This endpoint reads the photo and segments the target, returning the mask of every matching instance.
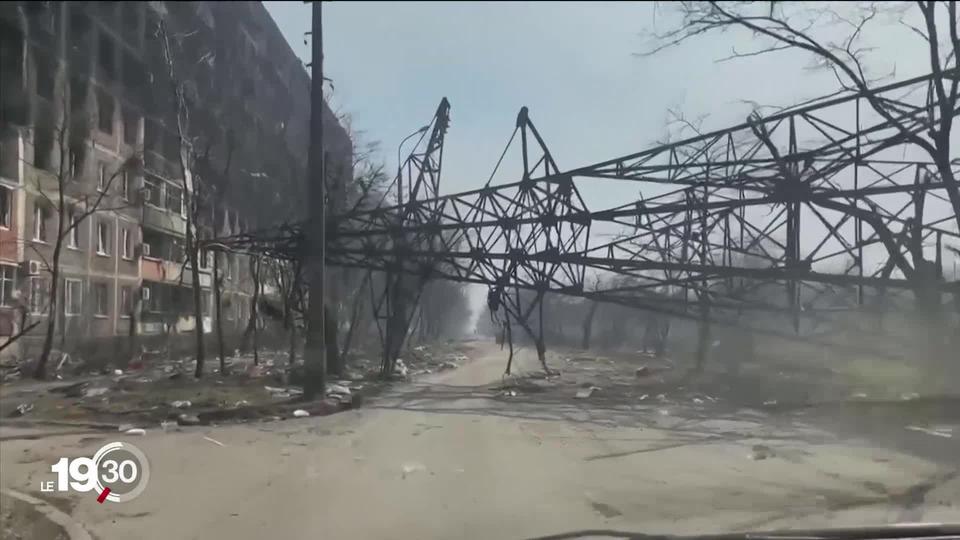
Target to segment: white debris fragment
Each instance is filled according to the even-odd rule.
[[[923,433],[934,436],[945,438],[952,438],[953,435],[951,427],[940,427],[928,428],[917,426],[907,426],[906,429]]]
[[[187,400],[178,400],[171,402],[171,406],[178,409],[191,407],[192,405],[191,401]]]
[[[591,387],[581,389],[576,393],[575,398],[580,399],[585,399],[590,397],[597,391],[601,390],[600,387],[594,386],[589,386]]]
[[[649,396],[648,394],[643,394],[643,395],[639,397],[639,401],[642,401],[646,400]]]
[[[919,393],[914,392],[910,392],[912,393],[906,393],[901,395],[901,400],[907,401],[916,399],[920,397]]]
[[[90,388],[85,391],[83,395],[85,398],[96,397],[101,396],[105,394],[109,391],[109,388],[103,387],[99,388]]]
[[[765,406],[772,406],[777,405],[778,401],[776,400],[766,400],[768,401],[764,401],[763,404]]]
[[[309,417],[310,415],[311,414],[307,411],[302,409],[298,409],[294,411],[293,412],[293,416],[296,417]]]
[[[117,376],[123,375],[123,371],[120,369],[115,369],[114,371],[114,375]]]
[[[694,404],[703,404],[704,402],[705,401],[699,398],[693,398],[693,400],[692,400]]]
[[[865,399],[868,397],[867,394],[861,392],[859,393],[855,393],[851,395],[852,398],[859,399]]]
[[[221,447],[225,447],[226,446],[222,443],[212,438],[205,436],[202,438],[207,441],[217,445]]]
[[[338,384],[328,384],[326,393],[329,395],[349,395],[352,393],[348,387]]]
[[[141,428],[132,428],[134,429],[129,429],[123,432],[127,435],[131,435],[142,436],[146,434],[145,430]]]
[[[426,470],[426,466],[421,463],[415,462],[408,462],[401,465],[402,476],[404,479],[408,475],[412,474],[416,472],[421,472]]]

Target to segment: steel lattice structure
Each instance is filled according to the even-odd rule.
[[[378,305],[388,323],[386,355],[395,357],[419,293],[427,279],[445,279],[485,285],[491,290],[487,302],[527,329],[543,353],[542,337],[527,322],[547,291],[584,297],[708,323],[736,324],[743,312],[765,313],[752,329],[776,334],[791,326],[794,333],[813,328],[831,312],[896,305],[898,291],[934,290],[939,303],[945,291],[960,295],[960,283],[942,278],[944,245],[960,246],[957,217],[932,158],[916,150],[910,139],[928,132],[936,99],[930,85],[933,75],[904,81],[873,90],[872,98],[896,105],[897,116],[881,117],[866,104],[866,96],[852,93],[814,101],[723,130],[701,134],[630,155],[566,171],[560,170],[525,108],[521,109],[511,143],[519,140],[522,163],[518,181],[445,196],[438,196],[444,138],[449,121],[449,104],[441,102],[424,149],[408,156],[396,181],[399,204],[354,209],[331,220],[327,240],[327,264],[385,272],[390,278]],[[273,235],[248,235],[220,241],[234,248],[294,257],[302,244],[298,227],[292,226]],[[636,181],[641,196],[629,203],[600,209],[590,209],[582,197],[586,184]],[[587,288],[589,274],[615,275],[600,287]],[[593,232],[600,226],[620,231],[610,239]]]

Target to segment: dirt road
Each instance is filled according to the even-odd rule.
[[[92,493],[57,502],[98,539],[241,538],[521,538],[595,528],[678,533],[800,526],[847,526],[909,521],[960,521],[960,482],[951,476],[956,464],[935,463],[837,436],[800,423],[775,420],[749,410],[714,412],[645,402],[624,406],[599,406],[590,399],[540,397],[535,391],[503,396],[489,388],[501,381],[503,354],[489,345],[480,345],[467,365],[399,388],[360,409],[328,417],[212,428],[191,428],[178,433],[152,432],[133,440],[151,459],[152,477],[146,492],[131,503],[99,505]],[[39,481],[51,478],[48,467],[62,455],[88,455],[115,437],[68,436],[0,442],[1,487],[37,494]],[[520,367],[535,370],[534,358],[522,353]],[[222,447],[204,439],[204,435],[222,443]]]

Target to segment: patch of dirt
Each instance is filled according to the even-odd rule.
[[[57,540],[69,540],[69,536],[63,528],[49,520],[45,515],[28,503],[0,493],[0,540],[25,540],[34,539]]]

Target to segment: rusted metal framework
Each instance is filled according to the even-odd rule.
[[[928,75],[873,90],[873,97],[897,104],[898,117],[881,117],[865,104],[866,96],[853,93],[817,100],[720,131],[705,133],[626,156],[570,170],[561,170],[523,107],[508,147],[519,142],[522,166],[518,181],[439,197],[442,147],[450,108],[445,99],[434,118],[424,151],[410,155],[395,183],[402,194],[394,203],[354,209],[333,219],[328,230],[327,264],[385,272],[388,285],[376,304],[387,325],[386,357],[396,358],[422,285],[431,278],[487,285],[489,306],[527,330],[543,360],[543,334],[528,323],[547,292],[573,295],[699,321],[701,354],[708,343],[710,324],[750,326],[755,331],[786,335],[813,332],[836,311],[893,308],[925,290],[934,292],[938,306],[947,292],[960,297],[960,284],[943,276],[945,245],[960,246],[956,210],[950,203],[934,162],[910,142],[930,129],[935,101]],[[294,257],[302,242],[296,226],[274,235],[249,235],[224,241],[233,247]],[[590,209],[582,195],[614,181],[637,182],[640,196],[622,205]],[[611,275],[601,287],[587,288],[588,275]],[[743,314],[760,312],[763,316],[744,323]],[[597,228],[617,233],[603,238]]]

